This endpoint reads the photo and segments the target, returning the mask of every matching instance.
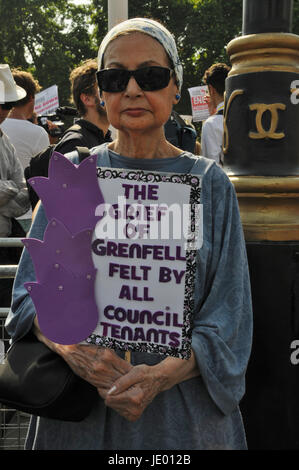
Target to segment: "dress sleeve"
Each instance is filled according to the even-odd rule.
[[[12,295],[12,302],[10,310],[6,320],[5,326],[8,333],[12,339],[14,341],[22,337],[28,333],[32,326],[34,318],[36,314],[33,302],[28,292],[24,286],[24,282],[34,282],[36,278],[34,269],[30,254],[26,248],[24,248],[20,259],[14,283]],[[48,223],[42,204],[37,213],[28,236],[31,238],[36,238],[43,241],[43,235]]]
[[[224,414],[229,414],[237,406],[245,391],[245,373],[251,349],[252,335],[252,310],[250,284],[246,250],[239,213],[238,203],[234,188],[226,175],[217,165],[213,165],[203,179],[202,193],[204,242],[198,254],[198,265],[195,294],[195,309],[192,340],[192,346],[202,378],[212,399]]]

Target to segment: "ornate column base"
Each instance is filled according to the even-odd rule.
[[[241,217],[246,241],[294,241],[299,240],[299,174],[298,176],[282,177],[248,176],[229,176],[232,183],[234,184],[238,199]]]

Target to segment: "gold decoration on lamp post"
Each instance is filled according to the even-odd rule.
[[[224,117],[224,137],[223,142],[224,168],[236,188],[246,241],[299,241],[299,140],[295,134],[299,135],[299,130],[291,129],[299,124],[293,118],[299,119],[299,104],[292,97],[298,97],[298,90],[294,85],[294,80],[299,77],[299,36],[289,33],[261,33],[242,36],[231,41],[226,48],[232,65],[227,81]],[[271,95],[271,86],[280,79],[282,84],[277,86]],[[239,129],[244,128],[243,138],[237,143]],[[268,87],[264,82],[268,80]]]

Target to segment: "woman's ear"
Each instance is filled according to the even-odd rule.
[[[181,95],[177,86],[175,86],[175,94],[173,104],[178,104],[179,100],[180,102]]]

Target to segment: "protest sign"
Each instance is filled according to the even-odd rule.
[[[200,86],[194,87],[188,89],[190,95],[192,110],[193,121],[195,122],[202,121],[208,118],[210,114],[209,111],[207,102],[206,97],[208,93],[208,88],[205,84],[204,86]]]
[[[46,115],[53,114],[59,106],[58,89],[57,84],[50,87],[35,95],[35,102],[34,111],[39,115]]]
[[[29,180],[41,198],[48,222],[43,239],[25,238],[23,242],[32,259],[36,280],[24,284],[34,303],[41,330],[46,337],[61,344],[90,343],[116,349],[154,353],[189,359],[191,352],[191,337],[197,250],[201,247],[203,239],[201,195],[201,177],[197,175],[149,172],[141,170],[96,168],[97,159],[92,155],[76,165],[63,155],[55,151],[50,160],[48,177],[34,177]],[[49,295],[52,303],[47,301]]]
[[[162,173],[118,169],[98,168],[99,183],[105,202],[97,207],[96,215],[103,215],[94,231],[92,246],[92,259],[97,272],[95,283],[95,297],[98,308],[99,320],[97,327],[87,340],[88,342],[116,349],[139,351],[170,355],[183,358],[191,357],[191,316],[193,311],[196,252],[202,242],[201,209],[200,200],[201,178],[196,175]]]

